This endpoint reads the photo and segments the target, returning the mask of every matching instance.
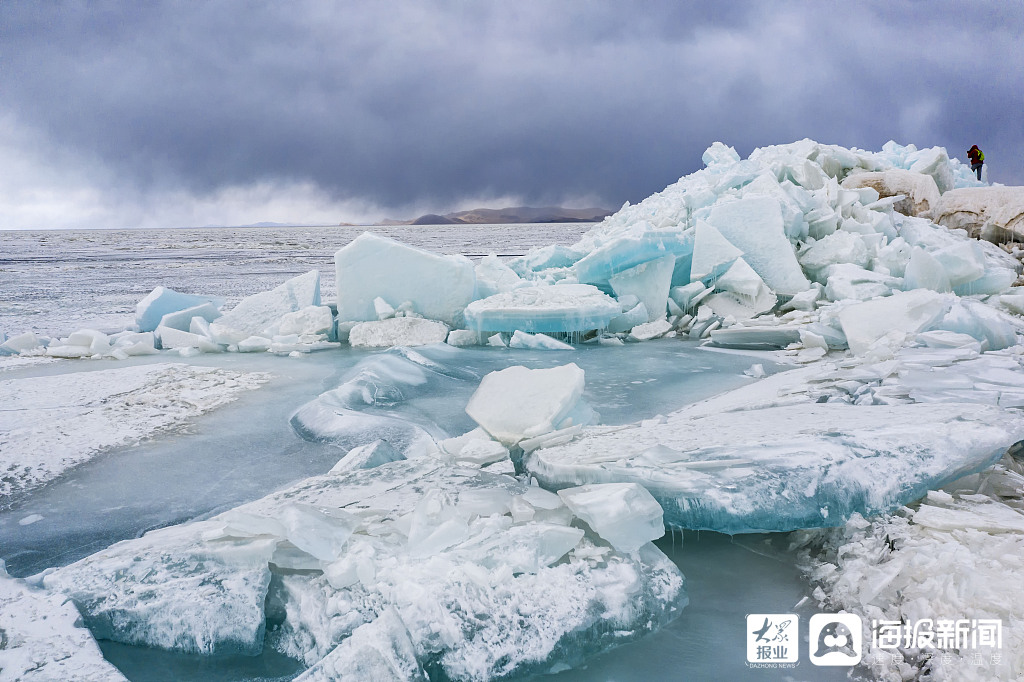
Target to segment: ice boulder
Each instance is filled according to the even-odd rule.
[[[521,285],[522,280],[518,274],[495,255],[492,254],[483,258],[475,267],[475,271],[477,286],[477,297],[484,298],[499,293],[511,290]]]
[[[675,618],[687,602],[679,569],[651,543],[627,554],[572,525],[573,515],[555,496],[509,476],[455,466],[426,457],[345,473],[313,477],[209,519],[154,531],[45,574],[44,585],[71,597],[89,625],[109,639],[183,651],[257,651],[267,646],[312,666],[305,679],[415,679],[422,668],[438,679],[465,680],[509,679],[547,671],[556,663],[576,665],[586,656],[649,633]],[[310,525],[292,517],[295,509],[318,519]]]
[[[231,310],[209,325],[215,340],[219,343],[238,343],[253,335],[268,338],[274,335],[271,329],[284,316],[311,306],[319,306],[321,301],[319,272],[314,270],[290,279],[271,290],[252,295],[242,300]]]
[[[43,342],[31,331],[9,338],[0,345],[0,355],[7,354],[17,354],[27,352],[43,346]]]
[[[636,551],[646,543],[660,538],[664,533],[663,513],[659,504],[645,488],[635,483],[606,483],[567,488],[558,491],[559,496],[574,515],[586,522],[595,532],[619,551],[628,552]]]
[[[524,287],[472,302],[465,309],[466,327],[478,332],[512,331],[517,330],[528,332],[575,332],[606,328],[612,318],[620,313],[620,306],[616,301],[593,286],[582,284],[555,284],[557,285]]]
[[[334,320],[331,308],[327,306],[312,305],[293,312],[287,313],[281,317],[277,324],[277,335],[283,335],[316,336],[327,337],[331,335]]]
[[[208,322],[215,320],[221,316],[218,307],[211,303],[207,302],[200,305],[169,313],[163,316],[160,321],[158,327],[172,328],[188,332],[191,326],[193,318],[198,317]]]
[[[411,302],[416,313],[455,326],[461,326],[463,309],[474,299],[476,283],[473,263],[463,256],[434,254],[373,233],[364,233],[337,252],[335,256],[339,320],[365,321],[378,319],[373,303],[378,296],[391,303]]]
[[[488,374],[481,381],[477,390],[470,399],[466,409],[468,415],[498,441],[510,445],[579,423],[572,420],[573,414],[579,407],[584,388],[584,371],[573,363],[547,369],[531,369],[521,366],[515,366]]]
[[[776,305],[778,298],[767,286],[762,279],[747,263],[743,258],[737,258],[725,273],[717,279],[714,286],[716,292],[706,299],[705,304],[719,316],[731,316],[737,319],[746,319],[770,310]]]
[[[645,307],[648,313],[648,319],[643,322],[656,320],[664,316],[675,263],[675,255],[669,254],[658,259],[646,262],[612,276],[608,282],[618,298],[629,295],[635,296]]]
[[[909,336],[930,329],[942,318],[950,304],[948,297],[930,290],[917,289],[912,291],[895,293],[891,296],[863,302],[843,308],[838,315],[850,349],[856,356],[866,353],[874,342],[892,332]]]
[[[214,297],[183,294],[162,286],[157,286],[154,290],[139,302],[136,307],[136,323],[141,331],[154,331],[165,315],[208,303],[217,308],[223,304],[223,299]]]
[[[445,342],[449,332],[448,326],[442,322],[412,317],[398,317],[357,323],[349,332],[349,344],[355,347],[374,347],[419,346]]]
[[[754,195],[735,201],[715,204],[706,221],[714,227],[731,243],[742,251],[744,259],[776,294],[794,295],[808,289],[810,285],[798,263],[792,245],[786,237],[780,203],[775,197]]]
[[[664,510],[666,526],[742,533],[840,525],[853,514],[871,515],[886,513],[960,477],[986,468],[1024,434],[1024,419],[1016,411],[975,404],[912,404],[860,406],[836,403],[806,403],[753,407],[748,400],[747,409],[714,409],[698,405],[672,414],[661,422],[650,421],[627,427],[588,427],[571,442],[535,450],[525,456],[523,466],[547,488],[554,489],[597,483],[636,483],[648,489]]]
[[[572,266],[578,279],[583,284],[606,285],[613,276],[647,262],[671,255],[676,258],[672,284],[684,284],[688,282],[690,263],[694,245],[694,230],[657,229],[644,220],[630,227],[629,231],[615,236],[600,244]]]

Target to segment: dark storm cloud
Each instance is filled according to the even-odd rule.
[[[450,206],[467,197],[515,195],[535,205],[586,196],[612,207],[642,198],[700,165],[701,151],[718,138],[746,155],[755,147],[805,138],[877,150],[887,140],[946,146],[955,157],[975,142],[987,151],[992,180],[1024,184],[1021,114],[1024,104],[1023,12],[1017,2],[832,3],[526,2],[513,3],[270,3],[0,3],[0,113],[9,113],[59,147],[102,162],[126,193],[179,189],[198,194],[261,182],[312,182],[336,199],[361,199],[394,211],[415,205]]]

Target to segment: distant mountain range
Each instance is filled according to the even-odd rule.
[[[472,210],[450,213],[444,215],[430,214],[423,215],[413,220],[382,220],[379,225],[424,225],[544,223],[598,222],[615,211],[598,208],[575,209],[560,207],[509,207],[500,209],[477,208]]]

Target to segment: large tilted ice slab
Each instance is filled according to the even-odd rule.
[[[410,301],[416,314],[457,326],[461,324],[462,311],[475,296],[475,276],[473,262],[462,256],[438,255],[409,246],[379,235],[365,232],[335,254],[338,318],[343,321],[362,321],[379,319],[374,307],[374,300],[379,297],[394,307]]]
[[[157,530],[44,574],[43,586],[70,595],[95,633],[111,639],[187,651],[257,651],[265,644],[314,666],[309,679],[321,679],[332,670],[415,670],[421,667],[438,679],[487,680],[548,670],[554,663],[578,664],[585,656],[645,634],[674,618],[686,604],[682,576],[674,564],[650,543],[630,553],[616,551],[598,536],[572,524],[573,516],[557,496],[508,476],[448,466],[429,457],[343,474],[321,475],[204,521]],[[362,651],[369,657],[358,662],[342,654]]]
[[[571,443],[536,450],[525,457],[525,467],[547,487],[558,488],[598,482],[636,482],[647,488],[664,508],[666,525],[731,533],[778,531],[841,524],[854,513],[868,515],[885,513],[922,496],[925,492],[992,464],[1012,444],[1024,436],[1024,418],[1016,412],[968,404],[870,406],[862,407],[839,404],[797,404],[739,411],[694,415],[685,410],[671,415],[663,422],[623,427],[591,427]]]
[[[477,331],[573,332],[606,328],[613,317],[621,313],[621,307],[616,301],[593,286],[582,284],[558,284],[551,286],[524,287],[472,302],[465,308],[465,321],[467,328]]]
[[[210,303],[216,308],[223,304],[223,300],[215,297],[183,294],[159,285],[136,305],[136,323],[141,331],[153,331],[160,323],[162,318],[166,315],[190,308]]]
[[[209,325],[214,339],[220,343],[238,343],[252,336],[273,335],[277,331],[272,329],[284,316],[311,306],[321,306],[319,271],[314,270],[290,279],[271,290],[252,295],[242,300],[231,310]]]
[[[267,375],[168,363],[4,380],[0,381],[0,505],[12,494],[41,484],[111,448],[131,443],[178,425],[236,399],[244,392],[258,387],[268,379]]]
[[[80,682],[117,682],[126,679],[115,667],[105,660],[92,635],[81,623],[81,617],[75,606],[62,595],[30,587],[24,581],[9,577],[0,561],[0,639],[4,643],[0,648],[0,680],[26,682],[53,682],[59,680],[74,680]]]
[[[674,256],[675,274],[673,278],[673,284],[685,284],[688,278],[690,262],[694,246],[694,230],[656,229],[645,221],[640,221],[622,233],[602,243],[572,266],[580,282],[598,285],[606,284],[616,275],[644,263],[670,255]]]

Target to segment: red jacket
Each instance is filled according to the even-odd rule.
[[[968,155],[972,165],[982,164],[984,161],[984,155],[978,147],[974,146],[969,150]]]

